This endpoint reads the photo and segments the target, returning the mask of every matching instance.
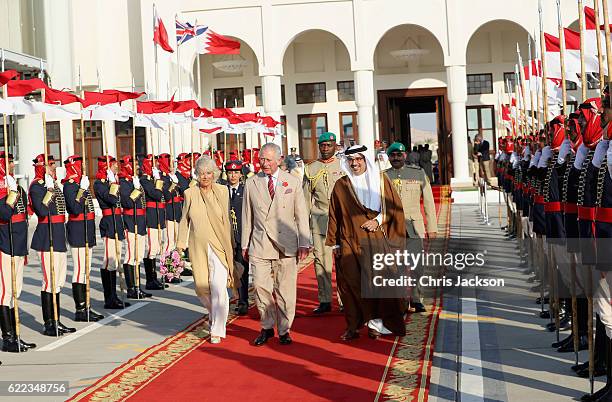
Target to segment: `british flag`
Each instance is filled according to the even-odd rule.
[[[202,25],[198,25],[194,26],[187,22],[181,22],[178,20],[175,21],[176,27],[176,34],[177,46],[182,44],[195,37],[204,33],[209,28]]]

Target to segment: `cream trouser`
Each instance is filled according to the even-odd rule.
[[[138,245],[138,254],[136,257],[136,249],[135,234],[131,232],[127,231],[125,232],[127,243],[126,254],[123,260],[124,264],[135,266],[135,261],[141,261],[145,254],[145,236],[141,235],[137,235]]]
[[[86,267],[85,247],[71,247],[71,253],[73,261],[73,270],[72,283],[86,284],[86,273],[91,271],[91,262],[93,255],[93,251],[90,246],[88,253],[89,257],[89,263]]]
[[[122,242],[120,241],[115,242],[114,237],[110,238],[104,237],[105,252],[104,253],[103,265],[104,269],[111,271],[116,271],[119,265],[121,260]]]
[[[53,267],[55,283],[55,293],[61,292],[60,291],[65,282],[67,271],[67,253],[54,251],[53,256]],[[44,252],[38,251],[37,253],[40,259],[43,273],[42,291],[52,293],[51,268],[50,252]]]
[[[210,294],[201,296],[200,299],[203,305],[209,314],[210,336],[226,338],[226,325],[229,312],[229,298],[227,290],[227,270],[217,255],[209,244],[208,249],[209,280]]]
[[[166,239],[164,247],[164,251],[166,252],[174,250],[176,247],[176,243],[175,239],[178,234],[178,222],[168,220],[166,223],[167,228],[166,229]]]
[[[295,316],[297,275],[296,257],[283,257],[276,260],[263,259],[251,256],[250,261],[251,272],[253,272],[256,304],[260,315],[260,322],[263,329],[271,329],[276,325],[278,329],[278,334],[283,335],[289,332]]]
[[[0,252],[0,276],[1,280],[0,285],[0,305],[5,306],[14,307],[12,279],[11,259],[10,255]],[[24,256],[14,256],[15,263],[16,295],[18,299],[22,289],[23,281]]]
[[[147,228],[147,237],[146,239],[147,251],[145,254],[146,258],[154,259],[161,255],[161,250],[165,249],[165,239],[166,229],[160,229],[160,230],[153,228]]]
[[[594,296],[594,309],[599,314],[600,318],[606,329],[606,334],[608,338],[612,338],[612,300],[611,296],[612,276],[612,272],[602,272],[594,270],[594,280],[596,288]]]

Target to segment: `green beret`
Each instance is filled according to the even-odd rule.
[[[406,150],[405,145],[399,142],[393,142],[387,149],[387,155],[389,155],[393,152],[405,152]]]
[[[318,144],[328,141],[336,142],[336,136],[334,133],[328,132],[324,132],[326,133],[321,134],[318,139]]]

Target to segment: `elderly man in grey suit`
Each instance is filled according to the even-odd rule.
[[[308,215],[300,179],[278,168],[282,159],[280,146],[268,142],[260,149],[260,159],[261,171],[247,180],[245,186],[242,214],[242,250],[244,258],[248,260],[254,276],[254,284],[256,303],[260,316],[262,330],[254,342],[254,346],[261,346],[274,336],[274,326],[277,326],[280,344],[287,345],[292,342],[289,333],[295,314],[297,279],[297,261],[306,258],[311,247]]]

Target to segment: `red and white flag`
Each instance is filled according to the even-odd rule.
[[[162,20],[159,16],[155,7],[154,8],[154,24],[153,41],[163,49],[167,52],[173,53],[174,51],[169,43],[168,34]]]
[[[595,12],[593,8],[584,6],[585,21],[584,40],[585,50],[585,54],[594,58],[598,64],[597,35],[596,27]],[[605,61],[606,50],[605,39],[605,32],[602,28],[600,31],[600,40],[603,63],[604,74],[607,74],[607,64]]]
[[[4,86],[7,82],[14,78],[19,76],[19,73],[15,70],[6,70],[8,71],[0,72],[0,86]]]
[[[200,54],[240,54],[240,42],[221,35],[214,32],[208,27],[197,26],[196,33],[197,52]]]

